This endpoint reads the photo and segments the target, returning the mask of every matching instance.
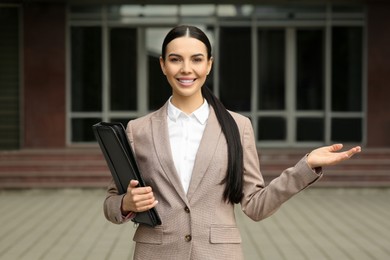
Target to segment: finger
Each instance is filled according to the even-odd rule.
[[[136,180],[131,180],[128,185],[127,189],[127,193],[130,193],[133,189],[137,187],[138,183],[138,181]]]
[[[346,152],[347,156],[348,157],[350,158],[351,157],[357,153],[361,152],[361,147],[359,146],[355,146],[357,147],[352,148]]]
[[[357,153],[358,153],[362,150],[361,149],[358,145],[357,147],[352,148],[347,151],[340,153],[340,161],[346,160],[351,158],[351,157]]]
[[[331,152],[335,152],[341,150],[343,148],[343,144],[334,144],[330,146],[330,150]]]
[[[144,201],[153,200],[154,200],[154,196],[153,192],[149,192],[151,193],[141,194],[139,194],[133,195],[133,201],[136,203]]]
[[[361,150],[362,150],[360,146],[357,146],[353,148],[354,152],[354,154],[361,152]]]
[[[134,201],[134,205],[138,208],[147,206],[151,205],[156,201],[154,196],[146,198],[139,199],[141,200]]]
[[[139,195],[135,197],[134,196],[133,207],[138,211],[142,211],[144,208],[149,207],[151,208],[152,207],[156,204],[156,200],[154,196],[149,194],[147,195]]]
[[[144,195],[149,194],[153,195],[152,190],[153,189],[149,186],[147,187],[140,187],[129,189],[128,188],[128,192],[132,194],[133,196],[140,195]]]
[[[137,207],[136,208],[135,212],[141,212],[146,211],[154,207],[158,204],[158,201],[156,200],[154,200],[153,203],[152,203],[145,205],[144,205]]]

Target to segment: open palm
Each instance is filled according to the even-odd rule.
[[[361,152],[361,147],[359,146],[354,147],[346,151],[338,152],[343,148],[343,144],[334,144],[334,145],[322,147],[314,150],[308,155],[307,162],[311,168],[322,167],[337,164],[350,158],[355,154]]]

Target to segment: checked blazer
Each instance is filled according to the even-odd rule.
[[[226,175],[227,169],[227,144],[213,109],[210,106],[210,113],[196,157],[191,181],[187,194],[183,190],[180,179],[173,162],[169,139],[167,117],[167,103],[158,110],[143,117],[130,121],[126,131],[135,153],[138,165],[147,185],[151,185],[155,197],[159,202],[156,207],[163,224],[154,228],[143,225],[138,226],[133,239],[135,242],[134,259],[193,260],[243,259],[240,231],[237,226],[234,211],[234,205],[223,200],[223,194],[225,186],[222,182]],[[259,221],[271,215],[285,202],[293,196],[313,183],[321,177],[322,173],[314,171],[308,166],[305,156],[294,166],[283,171],[280,176],[276,178],[266,186],[260,171],[260,165],[252,126],[249,119],[234,112],[230,112],[238,126],[244,153],[243,195],[240,206],[244,213],[255,221]],[[118,195],[115,185],[112,181],[108,188],[107,196],[104,202],[104,212],[107,219],[116,224],[124,223],[120,208],[123,195]]]

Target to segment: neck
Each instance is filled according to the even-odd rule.
[[[175,97],[175,95],[174,94],[171,100],[171,101],[173,105],[188,115],[192,113],[196,110],[203,104],[204,100],[202,95],[201,94],[194,97],[195,96],[187,97]]]

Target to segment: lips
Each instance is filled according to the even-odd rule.
[[[193,81],[194,83],[196,79],[192,78],[194,79],[192,79],[178,78],[177,80],[183,85],[189,86],[187,85],[192,85]]]

